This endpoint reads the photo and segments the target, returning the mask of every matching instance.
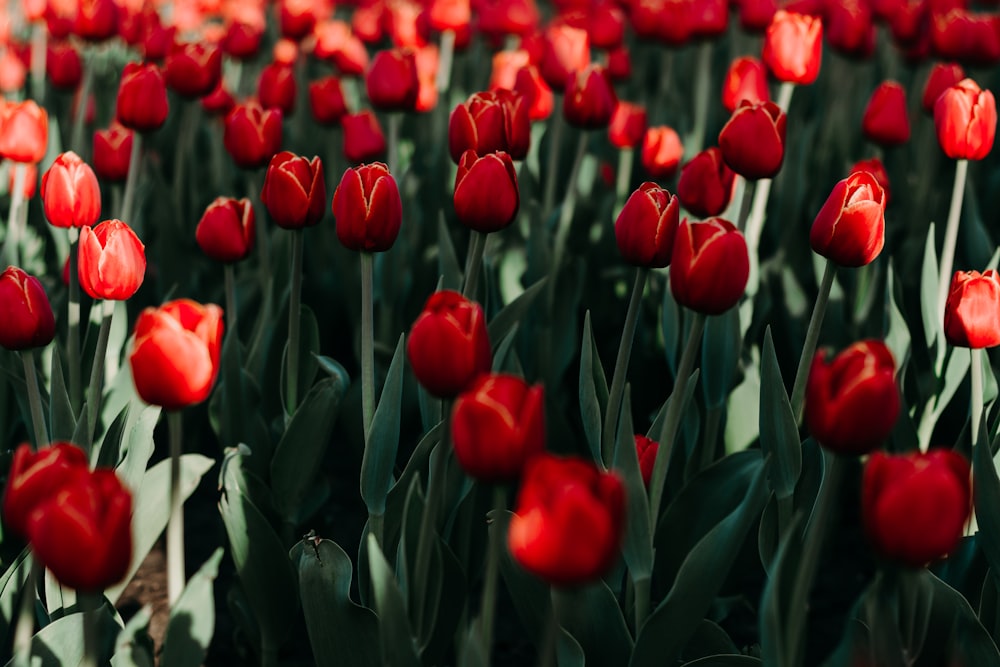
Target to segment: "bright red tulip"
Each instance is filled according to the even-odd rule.
[[[3,520],[9,530],[20,537],[26,538],[29,517],[35,508],[52,497],[63,486],[75,476],[89,470],[88,458],[81,448],[69,443],[58,442],[34,452],[29,444],[21,444],[15,451],[11,463],[3,498]]]
[[[976,349],[994,347],[1000,344],[1000,278],[995,270],[987,270],[981,274],[977,271],[965,272],[959,271],[954,274],[944,311],[944,329],[947,340],[952,345]]]
[[[265,109],[279,109],[284,117],[290,117],[294,111],[297,92],[294,70],[292,66],[279,62],[272,62],[262,69],[258,82],[258,96],[261,106]]]
[[[652,268],[662,268],[669,264],[673,251],[674,238],[679,222],[679,199],[653,182],[644,182],[627,200],[615,223],[615,232],[618,248],[624,260],[631,265]]]
[[[904,88],[898,82],[886,81],[879,85],[870,97],[862,118],[862,129],[866,138],[881,145],[892,146],[904,143],[910,138],[910,127]]]
[[[728,69],[723,83],[722,96],[723,105],[729,113],[733,113],[742,101],[746,100],[753,104],[769,101],[769,96],[767,82],[767,73],[763,63],[757,58],[747,56],[734,59]]]
[[[659,448],[659,443],[641,434],[635,434],[634,438],[641,476],[645,486],[648,487],[651,481],[657,455]]]
[[[765,35],[762,59],[774,76],[780,81],[804,85],[812,84],[818,76],[821,61],[823,28],[820,18],[812,16],[779,10],[774,15]]]
[[[996,133],[997,115],[995,98],[991,91],[981,89],[975,81],[967,78],[942,92],[935,103],[934,116],[939,144],[947,156],[954,159],[981,160],[988,154],[992,148]]]
[[[587,129],[600,129],[608,126],[618,104],[617,97],[604,68],[598,65],[589,65],[570,76],[565,91],[563,111],[566,120],[571,126]]]
[[[255,169],[266,165],[280,149],[282,137],[282,112],[277,109],[265,109],[257,102],[252,100],[242,105],[237,105],[226,118],[223,139],[224,145],[238,167],[246,169]]]
[[[212,92],[220,84],[222,71],[222,50],[216,45],[199,42],[191,42],[178,45],[168,54],[164,71],[165,83],[181,96],[191,98],[202,97]]]
[[[55,336],[55,322],[51,306],[45,291],[38,279],[28,274],[18,267],[9,266],[0,276],[0,321],[4,322],[4,326],[0,327],[0,347],[14,351],[47,346]]]
[[[100,178],[110,181],[122,181],[126,179],[129,166],[133,142],[133,131],[116,122],[112,122],[108,128],[95,131],[93,139],[93,162],[94,170]]]
[[[419,91],[419,80],[414,52],[407,49],[392,49],[378,52],[373,59],[366,75],[365,80],[369,101],[374,108],[387,111],[413,111],[416,107]]]
[[[586,31],[566,25],[553,25],[545,31],[544,52],[540,66],[540,74],[552,90],[564,90],[570,76],[580,71],[590,64],[590,50],[589,39]]]
[[[157,66],[150,63],[143,64],[132,62],[126,64],[123,71],[117,97],[116,118],[122,125],[139,132],[149,132],[160,128],[167,118],[169,107],[165,81]]]
[[[386,139],[376,116],[371,110],[366,109],[356,113],[344,115],[341,119],[344,155],[350,163],[360,163],[374,161],[384,157],[387,149]]]
[[[471,149],[481,154],[503,151],[508,153],[512,159],[525,159],[530,143],[530,129],[529,110],[527,102],[520,94],[504,90],[474,93],[466,102],[455,107],[449,118],[449,150],[453,160],[458,163],[465,151]]]
[[[880,254],[884,244],[884,227],[885,193],[874,176],[867,172],[855,172],[837,184],[814,220],[810,234],[810,243],[814,251],[841,266],[856,267],[868,264]]]
[[[252,249],[255,238],[255,212],[248,198],[238,199],[224,197],[218,197],[207,207],[196,228],[196,240],[203,253],[215,261],[227,263],[239,261],[247,257]]]
[[[79,53],[70,41],[59,42],[51,43],[47,46],[46,62],[46,76],[55,88],[63,90],[75,90],[82,80],[82,63]]]
[[[309,83],[309,95],[311,111],[314,119],[318,124],[334,126],[340,123],[342,118],[347,112],[347,107],[339,77],[330,75]]]
[[[641,142],[647,129],[647,112],[644,106],[623,101],[619,101],[610,122],[608,130],[609,139],[613,146],[620,149],[633,148]]]
[[[702,222],[682,221],[677,229],[670,264],[670,283],[671,291],[677,303],[694,311],[708,315],[720,314],[737,304],[744,293],[749,276],[749,257],[746,242],[742,234],[730,222],[720,218],[711,218]]]
[[[936,64],[932,69],[925,84],[922,100],[922,109],[933,116],[936,102],[939,96],[945,91],[966,78],[963,68],[957,63],[946,62]]]
[[[511,157],[503,152],[488,153],[480,156],[470,149],[463,154],[458,166],[454,191],[454,203],[457,220],[466,227],[484,233],[496,232],[508,227],[517,217],[520,201],[517,177]]]
[[[40,162],[46,153],[48,138],[48,113],[31,99],[23,102],[0,104],[0,156],[14,162],[34,164]]]
[[[786,116],[775,103],[767,101],[754,104],[744,99],[720,132],[718,140],[722,158],[733,171],[751,180],[774,177],[780,169],[783,162],[786,127]]]
[[[100,187],[94,172],[78,155],[70,151],[59,155],[48,170],[43,174],[41,182],[41,191],[44,212],[49,223],[57,227],[78,227],[95,224],[100,217],[101,207]]]
[[[849,174],[865,171],[872,175],[883,189],[885,194],[885,199],[887,206],[891,199],[890,186],[887,172],[883,163],[879,158],[875,157],[865,160],[861,160],[854,164],[849,170]]]
[[[313,157],[311,161],[287,151],[282,151],[272,158],[267,170],[261,195],[261,199],[276,224],[286,229],[299,229],[317,224],[322,218],[326,205],[326,189],[322,163],[319,157]]]
[[[407,354],[412,370],[418,381],[432,396],[451,399],[470,386],[477,377],[489,372],[492,360],[490,343],[482,306],[451,290],[440,290],[431,295],[412,327],[407,340]]]
[[[683,207],[694,215],[702,218],[720,215],[727,207],[732,197],[735,180],[735,174],[724,162],[721,151],[716,147],[710,147],[697,155],[682,167],[677,189],[677,195]]]
[[[640,155],[642,165],[650,176],[659,179],[665,179],[673,176],[683,156],[684,149],[679,136],[675,130],[667,126],[654,126],[648,128],[644,137],[642,148]]]
[[[146,266],[144,246],[132,229],[121,220],[106,220],[92,229],[88,225],[81,229],[79,242],[78,269],[80,287],[93,299],[126,300],[136,292],[143,282]]]
[[[346,170],[333,196],[332,208],[336,223],[336,232],[341,243],[350,250],[369,252],[382,252],[391,248],[398,235],[402,218],[402,205],[396,182],[384,163],[372,163]]]

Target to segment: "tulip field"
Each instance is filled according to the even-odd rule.
[[[999,158],[994,148],[1000,73],[1000,5],[994,0],[50,0],[0,0],[0,665],[19,667],[355,666],[726,667],[1000,667],[1000,356]]]

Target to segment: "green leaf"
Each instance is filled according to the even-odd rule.
[[[680,342],[683,329],[681,325],[681,311],[673,297],[670,289],[664,289],[662,309],[662,332],[664,339],[664,348],[666,359],[672,375],[676,377]]]
[[[299,311],[300,323],[299,346],[299,365],[297,381],[299,398],[305,395],[311,388],[318,369],[316,358],[320,348],[320,336],[318,324],[315,316],[309,307],[302,304]],[[286,341],[282,355],[281,370],[279,388],[282,404],[286,412],[286,419],[291,417],[287,412],[287,405],[286,392],[288,383],[287,376],[287,364],[288,346]]]
[[[608,390],[606,380],[592,332],[590,312],[588,309],[585,314],[581,350],[578,394],[584,433],[594,461],[599,463],[603,461],[601,451],[602,419],[608,400]]]
[[[420,667],[420,662],[417,653],[407,615],[404,599],[394,575],[380,548],[374,535],[368,534],[368,555],[371,580],[379,623],[383,664],[395,667]]]
[[[460,289],[461,283],[462,271],[451,236],[448,230],[443,209],[438,219],[438,271],[443,280],[440,288],[456,290]]]
[[[761,660],[755,657],[742,655],[723,655],[707,656],[699,659],[684,663],[683,667],[751,667],[763,664]]]
[[[187,583],[181,595],[170,611],[170,617],[166,631],[160,663],[161,667],[183,667],[202,664],[215,630],[215,609],[213,584],[218,574],[218,568],[224,552],[220,546]]]
[[[690,640],[684,648],[683,659],[694,660],[709,657],[715,657],[721,655],[738,654],[739,652],[729,635],[717,624],[707,619],[703,619],[698,625]]]
[[[778,499],[786,499],[792,495],[801,470],[801,447],[796,420],[784,386],[769,326],[765,331],[761,367],[761,389],[759,425],[762,455],[770,460],[770,483]]]
[[[116,636],[120,629],[112,613],[112,607],[104,603],[100,608],[85,612],[69,614],[51,622],[31,638],[31,667],[64,667],[80,664],[83,659],[83,642],[84,616],[96,616],[98,642],[97,649],[98,659],[97,664],[102,664],[112,653]],[[14,667],[15,658],[7,662],[7,667]]]
[[[634,430],[631,413],[630,389],[627,385],[623,399],[622,414],[617,435],[616,459],[613,463],[614,469],[621,473],[625,483],[627,498],[626,528],[622,546],[623,555],[633,582],[650,577],[652,573],[652,558],[653,554],[647,491],[641,475],[634,438]]]
[[[759,355],[756,347],[751,350],[751,360],[743,366],[743,380],[729,395],[727,402],[727,417],[725,431],[725,442],[726,452],[730,454],[745,450],[757,439],[759,432],[760,398],[761,387]]]
[[[353,602],[350,597],[353,568],[350,558],[335,542],[317,538],[305,538],[291,549],[290,558],[297,571],[302,605],[312,651],[318,667],[338,667],[345,665],[360,667],[376,667],[380,664],[378,620],[372,611]]]
[[[701,353],[701,384],[707,408],[722,407],[736,380],[741,348],[740,317],[738,308],[730,308],[723,314],[716,316],[706,316]]]
[[[989,448],[984,441],[974,447],[973,455],[974,501],[979,529],[977,540],[994,571],[1000,571],[1000,514],[997,510],[1000,505],[1000,480]]]
[[[897,286],[897,273],[893,270],[891,258],[887,273],[886,296],[885,300],[886,304],[887,329],[885,337],[885,343],[892,353],[897,365],[898,373],[901,373],[909,358],[911,343],[911,335],[907,324],[898,305],[897,292],[899,292],[899,298],[902,298],[901,288]]]
[[[629,630],[615,595],[604,582],[599,580],[593,584],[577,588],[554,589],[552,593],[553,608],[559,623],[578,643],[583,650],[587,665],[595,666],[616,667],[627,664],[633,645]]]
[[[507,368],[509,364],[516,362],[516,354],[513,350],[513,346],[519,329],[519,323],[515,323],[503,338],[496,346],[493,358],[492,369],[493,372],[503,372]]]
[[[166,527],[169,515],[169,503],[165,501],[169,497],[170,481],[170,462],[168,458],[160,462],[147,471],[138,487],[134,489],[134,499],[132,520],[133,550],[132,560],[127,574],[121,582],[105,590],[105,594],[112,603],[116,602]],[[182,498],[186,500],[196,489],[202,476],[216,464],[213,460],[199,454],[185,454],[180,457],[180,491]]]
[[[70,401],[64,378],[57,345],[52,347],[49,418],[51,432],[50,437],[52,441],[66,441],[72,438],[76,425],[76,419]]]
[[[26,547],[7,568],[0,579],[0,637],[7,637],[12,636],[11,629],[14,623],[18,609],[20,594],[28,577],[32,563],[30,548]]]
[[[1000,654],[988,631],[981,624],[965,597],[929,572],[933,587],[933,608],[928,627],[932,629],[941,628],[951,628],[950,638],[943,644],[950,647],[950,660],[943,663],[963,667],[974,667],[1000,664]],[[932,640],[928,637],[927,646],[932,646]]]
[[[491,320],[488,325],[489,340],[496,342],[501,341],[506,335],[521,319],[529,310],[537,297],[544,289],[548,279],[541,278],[514,300],[498,312]]]
[[[125,625],[117,636],[115,652],[111,659],[111,667],[155,667],[153,640],[148,636],[148,628],[151,616],[151,605],[146,605],[140,609]]]
[[[161,408],[157,406],[144,406],[130,403],[127,407],[128,411],[124,429],[124,436],[120,446],[119,455],[121,459],[116,468],[116,472],[121,480],[136,492],[139,488],[147,472],[146,467],[154,451],[154,432],[161,413]],[[111,434],[109,429],[104,438]],[[102,444],[102,450],[106,446]]]
[[[404,336],[400,335],[387,375],[386,381],[374,415],[367,446],[365,448],[361,466],[361,494],[371,515],[384,515],[387,495],[394,483],[393,474],[399,441],[401,403],[403,378]]]
[[[115,468],[121,460],[121,448],[125,430],[128,420],[130,405],[125,405],[108,427],[100,441],[94,445],[91,457],[95,462],[95,467]]]
[[[503,549],[500,560],[500,572],[528,640],[540,647],[545,629],[550,622],[551,603],[548,585],[527,572],[514,561],[508,549]],[[494,510],[488,514],[489,530],[492,539],[495,530],[502,539],[506,537],[512,513],[507,511],[501,512]]]
[[[310,489],[329,442],[342,400],[351,382],[344,370],[339,378],[326,378],[315,385],[305,397],[292,417],[274,453],[270,466],[272,490],[277,507],[287,521],[293,521]]]
[[[943,345],[943,341],[937,341],[938,334],[943,328],[943,322],[938,322],[938,300],[937,293],[939,280],[937,254],[935,247],[935,222],[930,222],[924,250],[920,283],[920,299],[922,322],[925,340],[929,348],[933,347],[936,341]]]

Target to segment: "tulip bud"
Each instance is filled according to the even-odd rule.
[[[958,271],[954,274],[945,306],[944,317],[944,327],[946,338],[951,345],[976,349],[994,347],[1000,344],[1000,280],[996,271],[991,269],[980,274],[976,271],[966,272]]]
[[[749,276],[749,256],[745,239],[732,223],[720,218],[711,218],[702,222],[682,221],[677,230],[670,265],[670,283],[671,291],[677,303],[697,312],[709,315],[721,314],[738,303],[744,292]]]
[[[162,25],[157,12],[153,10],[144,14],[142,41],[142,53],[145,60],[150,62],[155,61],[163,61],[176,42],[177,30],[176,25]]]
[[[94,170],[100,178],[110,181],[122,181],[126,179],[130,161],[133,139],[133,131],[116,122],[112,122],[111,126],[105,129],[95,131],[93,139],[93,158]]]
[[[523,48],[512,50],[502,50],[493,54],[491,75],[489,85],[489,90],[503,89],[514,90],[517,72],[522,68],[531,64],[531,56],[528,51]]]
[[[498,90],[472,94],[466,102],[455,107],[449,118],[449,152],[457,164],[465,151],[471,149],[481,154],[503,151],[508,153],[512,159],[522,159],[526,156],[530,143],[530,124],[527,101],[519,94],[509,91]]]
[[[201,98],[201,105],[206,114],[224,118],[235,108],[236,104],[234,97],[225,87],[220,79],[219,85],[212,91]]]
[[[28,521],[28,535],[34,556],[62,585],[86,592],[97,592],[122,580],[128,572],[132,556],[131,516],[133,503],[131,493],[111,469],[100,469],[76,476],[33,510]]]
[[[62,42],[50,43],[47,48],[46,61],[46,76],[55,88],[63,90],[75,90],[82,80],[82,62],[78,52],[71,42]]]
[[[971,512],[972,500],[969,462],[953,450],[935,449],[925,453],[913,452],[897,456],[875,451],[869,458],[863,472],[861,502],[863,521],[868,538],[882,557],[912,567],[922,567],[931,561],[945,557],[958,547]]]
[[[674,239],[679,222],[679,199],[653,182],[645,182],[633,192],[620,213],[615,224],[615,232],[618,248],[624,260],[631,265],[652,268],[661,268],[668,265],[672,256]]]
[[[248,199],[237,199],[225,197],[218,197],[207,207],[196,228],[196,241],[204,254],[214,260],[225,263],[232,263],[246,258],[252,249],[255,237],[255,216],[253,207]]]
[[[738,107],[742,101],[746,100],[753,104],[769,101],[766,69],[761,61],[757,58],[745,56],[734,59],[728,69],[723,83],[722,96],[723,105],[729,113],[733,113]]]
[[[279,4],[279,22],[280,32],[283,37],[296,41],[303,39],[312,31],[316,24],[318,4],[310,2],[303,2],[296,0],[281,0]]]
[[[234,21],[228,27],[222,42],[222,47],[225,53],[235,59],[242,60],[252,59],[258,52],[263,35],[263,28],[246,23]]]
[[[659,443],[641,434],[635,434],[634,438],[641,477],[645,486],[648,488],[651,480],[659,447]]]
[[[679,136],[675,130],[667,126],[656,126],[647,128],[640,155],[642,164],[648,174],[657,179],[665,179],[673,176],[683,156],[683,146]]]
[[[118,30],[118,7],[113,0],[80,0],[76,3],[77,9],[74,31],[82,39],[93,42],[99,42],[104,41],[116,35]]]
[[[42,177],[41,190],[45,215],[49,222],[56,227],[81,227],[85,225],[92,225],[100,218],[101,205],[100,187],[94,171],[77,155],[71,151],[60,154]]]
[[[779,171],[783,162],[786,125],[786,116],[777,105],[769,101],[755,104],[745,100],[740,105],[720,132],[718,140],[723,159],[732,170],[750,180],[765,178],[773,178]]]
[[[519,70],[515,80],[514,91],[522,95],[528,104],[530,121],[545,120],[551,115],[554,107],[554,95],[551,89],[541,76],[539,69],[532,64]]]
[[[470,386],[476,378],[490,371],[492,358],[485,316],[481,305],[467,299],[458,292],[443,290],[431,295],[412,327],[407,342],[407,355],[418,382],[432,395],[439,398],[452,398]]]
[[[282,112],[277,109],[264,109],[259,103],[251,100],[245,104],[236,106],[226,117],[223,140],[224,145],[238,167],[246,169],[255,169],[266,165],[280,149],[282,137]]]
[[[745,30],[749,32],[762,32],[769,26],[778,8],[778,4],[777,0],[743,0],[739,3],[739,18],[740,26]]]
[[[376,161],[385,156],[387,146],[385,137],[377,118],[373,111],[367,109],[353,114],[345,114],[341,119],[344,155],[350,163],[357,163]]]
[[[727,207],[732,197],[735,178],[735,173],[727,167],[718,148],[710,147],[697,155],[682,168],[677,188],[677,194],[682,206],[694,215],[702,218],[720,215]]]
[[[38,279],[28,274],[18,267],[9,266],[0,276],[0,319],[4,324],[0,329],[0,347],[14,351],[47,346],[55,336],[55,325],[54,316],[46,293]]]
[[[194,98],[201,97],[212,92],[220,84],[222,69],[222,53],[219,47],[201,42],[178,44],[167,56],[164,73],[165,83],[182,97]]]
[[[158,308],[146,308],[136,321],[134,345],[129,359],[136,391],[142,400],[152,405],[158,405],[167,410],[177,410],[202,402],[208,398],[218,373],[223,333],[223,310],[215,305],[202,305],[186,298],[165,303]]]
[[[613,473],[600,471],[593,463],[577,458],[561,458],[541,453],[525,465],[514,516],[509,521],[508,546],[514,560],[527,571],[555,585],[573,585],[585,583],[600,578],[616,560],[624,531],[625,517],[625,488],[619,477]]]
[[[399,232],[402,216],[402,205],[397,185],[386,164],[377,162],[346,170],[333,196],[332,209],[336,222],[336,232],[341,243],[350,250],[369,252],[382,252],[391,248]]]
[[[608,131],[610,142],[618,149],[633,148],[641,142],[647,129],[647,113],[645,107],[627,102],[619,101],[610,122]]]
[[[962,81],[966,77],[964,71],[958,63],[937,63],[932,69],[925,84],[922,100],[922,109],[933,116],[936,102],[941,93]]]
[[[290,117],[294,111],[297,89],[293,67],[279,62],[272,62],[262,69],[258,82],[258,95],[261,106],[265,109],[279,109],[284,117]]]
[[[860,455],[867,454],[881,445],[893,431],[900,409],[899,391],[895,379],[895,363],[891,353],[882,341],[867,340],[853,344],[828,362],[826,351],[819,351],[814,357],[808,378],[805,401],[805,419],[810,434],[824,447],[839,454]]]
[[[414,53],[406,49],[391,49],[378,52],[372,61],[365,78],[366,88],[369,100],[374,108],[386,111],[411,111],[415,108],[419,91],[419,81]]]
[[[842,0],[835,3],[828,4],[823,18],[826,40],[834,50],[846,55],[861,58],[867,58],[873,53],[875,44],[875,28],[871,11],[867,0]]]
[[[342,117],[348,112],[339,77],[330,75],[309,83],[309,95],[311,111],[314,119],[319,125],[336,125],[340,123]]]
[[[463,154],[458,166],[454,191],[454,203],[457,220],[466,227],[484,233],[496,232],[506,228],[516,219],[519,207],[519,190],[516,172],[510,156],[503,152],[488,153],[480,157],[471,149]]]
[[[73,477],[88,470],[88,459],[82,449],[69,443],[59,442],[34,452],[29,444],[22,444],[15,450],[7,478],[7,484],[3,498],[3,519],[8,529],[20,537],[27,537],[28,520],[33,510],[51,497]]]
[[[40,162],[46,153],[48,137],[48,113],[31,99],[23,102],[0,104],[0,156],[15,162],[32,164]]]
[[[762,59],[774,76],[780,81],[804,85],[812,84],[818,76],[822,52],[822,23],[820,18],[778,9],[765,33]]]
[[[943,59],[960,61],[984,65],[995,65],[1000,58],[1000,35],[998,35],[998,18],[995,12],[987,13],[978,13],[969,11],[963,6],[956,6],[940,11],[930,11],[929,32],[930,47],[934,54]]]
[[[479,17],[479,30],[484,34],[500,41],[507,35],[524,35],[535,29],[539,20],[539,12],[534,0],[482,0],[476,3]]]
[[[454,32],[468,27],[471,20],[471,4],[469,0],[433,0],[430,4],[428,15],[429,26],[436,31],[442,32],[450,30]]]
[[[282,151],[272,158],[267,170],[261,195],[261,199],[276,224],[286,229],[299,229],[317,224],[322,218],[326,204],[326,189],[322,164],[318,156],[309,161],[288,151]]]
[[[590,52],[589,39],[586,31],[565,25],[554,25],[546,30],[543,46],[544,50],[540,67],[540,73],[549,87],[555,90],[563,90],[570,76],[590,65]]]
[[[997,124],[997,115],[995,99],[991,91],[982,89],[971,79],[967,78],[942,92],[935,103],[934,116],[939,144],[950,159],[982,160],[992,150]]]
[[[905,143],[910,138],[910,128],[904,89],[898,82],[887,81],[880,84],[872,94],[865,109],[862,122],[862,129],[866,138],[878,144],[889,146]]]
[[[163,125],[167,117],[169,109],[166,87],[163,77],[156,65],[148,63],[144,64],[130,62],[125,65],[122,75],[117,97],[116,118],[121,124],[138,132],[149,132],[157,129]]]
[[[144,246],[132,229],[121,220],[106,220],[92,229],[88,225],[81,229],[79,243],[78,274],[81,288],[93,299],[126,300],[136,292],[143,282],[146,266]]]
[[[884,165],[879,158],[875,157],[869,159],[857,161],[849,170],[849,174],[864,171],[869,172],[883,189],[885,193],[885,199],[887,206],[891,199],[889,178]]]
[[[814,251],[841,266],[856,267],[868,264],[878,256],[884,246],[884,227],[885,193],[873,175],[867,172],[857,172],[838,182],[814,220],[810,234],[810,243]]]
[[[596,129],[608,127],[617,104],[617,97],[603,67],[596,65],[590,65],[571,76],[566,86],[563,110],[565,119],[571,126],[587,129]]]

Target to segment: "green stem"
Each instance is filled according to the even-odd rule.
[[[634,580],[633,584],[634,588],[634,594],[635,632],[637,636],[648,616],[651,591],[651,576],[644,576]]]
[[[269,636],[262,637],[261,658],[261,667],[275,667],[279,664],[278,657],[278,647]]]
[[[92,49],[85,47],[82,54],[82,79],[77,106],[74,113],[70,144],[73,150],[79,155],[84,155],[85,144],[84,139],[84,129],[88,99],[93,85],[94,69],[92,61],[93,57]]]
[[[32,97],[37,104],[44,107],[44,101],[46,89],[45,85],[47,50],[47,30],[45,21],[35,21],[32,26],[31,39],[31,63]]]
[[[635,279],[630,298],[617,356],[605,414],[602,438],[602,455],[605,465],[610,467],[616,456],[617,432],[623,397],[624,389],[642,296],[648,276],[648,269],[640,266],[636,271]]]
[[[29,667],[31,660],[31,639],[34,634],[35,620],[36,587],[44,569],[36,558],[29,556],[31,563],[28,574],[22,589],[17,622],[13,642],[13,647],[15,659],[14,667]]]
[[[780,87],[776,102],[782,112],[787,113],[790,107],[791,100],[795,89],[795,84],[788,82],[783,82]]]
[[[749,215],[754,197],[756,181],[744,179],[742,176],[737,175],[736,178],[743,181],[743,190],[737,222],[737,227],[742,233],[746,227]]]
[[[175,201],[181,218],[186,217],[187,211],[185,207],[187,198],[186,177],[186,166],[187,160],[193,153],[193,147],[199,112],[200,105],[197,100],[184,100],[182,104],[181,116],[175,148],[174,165],[174,179],[173,184]]]
[[[650,529],[655,533],[661,503],[666,481],[666,477],[675,439],[678,431],[688,380],[693,371],[704,328],[706,315],[692,311],[693,317],[687,340],[680,359],[673,389],[659,442],[660,448],[655,460],[653,473],[650,483]]]
[[[258,171],[246,171],[247,194],[254,210],[257,222],[256,231],[256,240],[258,248],[262,281],[262,289],[267,289],[271,275],[270,252],[270,229],[264,224],[265,218],[263,205],[260,200],[262,185]]]
[[[8,232],[4,250],[9,265],[20,266],[20,251],[22,227],[20,220],[20,211],[23,201],[23,194],[27,168],[27,163],[14,163],[14,180],[10,197],[10,204],[7,225]]]
[[[567,186],[567,190],[562,204],[554,242],[554,250],[552,270],[554,275],[558,273],[568,240],[577,197],[577,184],[578,176],[582,163],[587,151],[588,136],[586,130],[581,130],[579,136],[577,150]],[[556,281],[553,277],[550,283],[550,289],[554,289]]]
[[[791,398],[791,406],[797,423],[801,420],[808,376],[817,345],[828,300],[837,267],[835,263],[827,258],[822,279],[808,327],[795,378]]]
[[[984,404],[982,350],[974,348],[970,349],[971,361],[971,430],[972,434],[971,441],[974,448],[980,444],[980,428]]]
[[[388,112],[388,135],[387,139],[388,159],[388,165],[390,173],[395,179],[398,185],[401,183],[401,175],[399,172],[399,141],[402,119],[402,112]]]
[[[939,327],[943,326],[944,311],[952,278],[952,272],[957,242],[960,218],[968,169],[968,160],[962,159],[957,161],[951,200],[945,234],[941,252],[940,270],[937,297],[937,322]]]
[[[87,437],[85,450],[89,452],[93,443],[97,425],[101,403],[105,362],[110,331],[113,319],[115,302],[110,300],[102,300],[102,312],[103,316],[98,336],[97,344],[93,360],[87,397],[87,416],[88,420]]]
[[[97,667],[100,663],[100,639],[99,635],[100,617],[100,611],[103,601],[103,593],[80,593],[79,597],[83,614],[83,636],[84,652],[80,667]]]
[[[499,563],[504,548],[504,540],[500,532],[494,530],[491,534],[489,550],[487,557],[485,577],[481,604],[480,625],[480,635],[482,643],[482,655],[486,656],[486,667],[491,664],[490,658],[492,653],[493,631],[496,608],[497,589],[499,570]],[[499,484],[494,487],[493,502],[494,509],[498,514],[507,509],[507,499],[505,486]]]
[[[708,116],[709,103],[711,95],[711,70],[713,41],[705,40],[698,47],[694,93],[694,120],[695,124],[690,139],[690,154],[694,155],[700,152],[703,146]]]
[[[724,403],[716,406],[710,406],[706,412],[706,422],[700,455],[699,470],[703,470],[711,465],[715,461],[716,455],[716,444],[722,415],[724,408]]]
[[[135,194],[140,167],[143,136],[140,132],[134,132],[124,193],[121,212],[118,218],[130,225],[134,230],[137,226],[134,219],[133,213]]]
[[[437,532],[438,511],[444,488],[443,480],[446,472],[450,430],[450,405],[443,411],[449,421],[444,426],[437,456],[431,456],[432,467],[430,471],[422,516],[415,560],[415,566],[412,575],[416,594],[414,598],[417,605],[417,632],[420,637],[428,636],[423,615],[432,550]]]
[[[375,537],[377,543],[379,544],[380,548],[383,546],[384,526],[385,519],[384,514],[374,514],[370,513],[368,520],[368,532]]]
[[[807,597],[815,576],[822,544],[831,519],[831,512],[836,501],[843,469],[843,464],[838,455],[826,452],[824,459],[828,465],[820,487],[818,498],[805,533],[803,549],[792,591],[789,609],[789,653],[793,666],[801,664],[801,651],[803,639],[803,631],[808,616]]]
[[[538,652],[538,667],[554,667],[557,663],[557,650],[558,634],[560,630],[560,626],[556,617],[555,605],[550,603],[548,617],[545,630],[542,639],[541,645]]]
[[[439,64],[436,81],[436,86],[439,93],[443,93],[447,91],[450,85],[451,74],[456,36],[453,30],[444,30],[441,35]]]
[[[69,396],[74,415],[78,415],[82,404],[82,378],[80,343],[80,322],[81,318],[80,295],[80,288],[78,272],[78,247],[79,229],[71,227],[68,231],[70,246],[69,260],[70,264],[69,275],[67,335],[67,358],[69,369]]]
[[[482,264],[487,238],[487,234],[474,230],[470,234],[462,294],[467,298],[474,300],[477,288],[478,281],[481,271]]]
[[[615,220],[621,212],[630,194],[630,189],[632,169],[634,158],[634,149],[630,148],[624,148],[619,153],[619,157],[618,170],[616,184],[616,197],[614,213]]]
[[[565,123],[562,111],[562,95],[557,93],[555,95],[553,112],[550,118],[551,125],[550,129],[551,137],[548,156],[545,187],[543,196],[542,221],[547,220],[552,211],[555,201],[556,183],[558,179],[559,150]]]
[[[375,409],[374,337],[373,310],[374,291],[373,286],[373,254],[366,252],[361,252],[361,261],[362,307],[361,320],[362,331],[361,336],[362,400],[364,439],[367,447]]]
[[[182,415],[180,411],[175,410],[167,413],[170,442],[170,488],[169,503],[170,511],[167,529],[168,602],[171,607],[177,602],[184,588],[185,582],[185,571],[183,499],[180,486],[180,460],[183,448]]]
[[[226,328],[235,335],[238,323],[238,313],[236,297],[235,280],[235,270],[233,264],[226,264],[224,267],[224,274],[226,301]]]
[[[778,536],[784,536],[792,518],[794,510],[794,496],[790,495],[783,498],[777,496],[776,501],[778,528]]]
[[[292,280],[289,304],[288,348],[287,364],[286,368],[287,378],[287,402],[286,411],[288,415],[293,415],[297,407],[298,395],[299,350],[300,342],[300,308],[304,245],[304,230],[294,230],[292,244]]]
[[[33,349],[29,348],[21,351],[21,356],[23,364],[32,422],[35,438],[36,450],[43,448],[49,443],[42,405],[41,397],[38,386],[38,381],[35,368],[34,353]]]

